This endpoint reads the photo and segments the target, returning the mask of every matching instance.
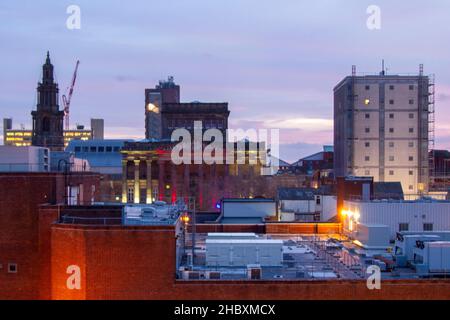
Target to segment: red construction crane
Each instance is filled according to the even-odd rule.
[[[62,95],[62,99],[64,108],[65,124],[65,130],[69,130],[69,117],[70,103],[76,79],[78,67],[80,62],[77,60],[75,69],[72,80],[71,85],[68,89],[69,89],[68,97],[65,96],[67,95]]]

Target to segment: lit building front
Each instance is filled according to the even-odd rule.
[[[234,160],[232,164],[226,164],[224,160],[222,164],[181,164],[177,165],[172,162],[171,156],[172,148],[177,144],[168,140],[155,142],[127,142],[122,149],[122,203],[151,203],[157,200],[173,203],[180,199],[187,203],[195,198],[195,205],[200,210],[214,210],[222,197],[252,197],[260,195],[264,192],[265,184],[261,172],[267,152],[261,147],[257,155],[255,164],[250,164],[249,157],[250,152],[247,143],[245,151],[238,151],[234,147],[233,158],[237,159],[239,152],[245,152],[245,164],[237,164]]]

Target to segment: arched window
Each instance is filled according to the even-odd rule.
[[[49,132],[50,130],[50,122],[49,118],[45,117],[44,116],[43,121],[42,128],[44,132]]]

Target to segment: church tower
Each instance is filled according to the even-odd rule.
[[[64,149],[63,124],[64,111],[59,111],[58,98],[58,84],[54,82],[54,77],[53,66],[50,60],[49,52],[47,52],[47,56],[45,64],[43,66],[42,82],[38,82],[37,93],[37,110],[31,112],[33,121],[32,144],[34,146],[41,146],[50,148],[53,151],[60,151]]]

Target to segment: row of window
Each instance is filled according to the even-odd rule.
[[[15,263],[8,263],[7,266],[7,272],[10,273],[17,273],[18,269],[17,264]],[[0,270],[3,269],[3,265],[1,263],[0,266]]]
[[[370,105],[370,100],[369,98],[365,98],[364,100],[364,104],[366,105]],[[390,99],[389,101],[389,105],[394,105],[395,103],[394,99]],[[413,105],[414,103],[414,99],[409,99],[408,101],[409,105]]]
[[[408,130],[409,133],[414,133],[414,128],[412,127],[411,126]],[[365,129],[365,133],[370,133],[370,127],[366,127]],[[394,128],[389,128],[389,133],[394,133],[395,129],[394,131]]]
[[[395,161],[395,156],[392,155],[388,157],[388,160],[391,161]],[[412,156],[408,156],[408,161],[414,161],[414,157]],[[366,161],[370,161],[370,156],[365,156],[364,159]]]
[[[388,146],[391,148],[395,147],[395,143],[393,141],[389,141]],[[414,147],[414,143],[413,141],[409,141],[408,143],[408,147],[412,148]],[[370,142],[365,142],[365,147],[367,148],[371,146]]]
[[[93,146],[89,147],[85,146],[81,147],[80,146],[76,146],[74,149],[75,152],[118,152],[120,151],[120,147],[116,146],[115,147],[109,146]]]
[[[389,113],[389,119],[394,119],[395,115],[394,113]],[[408,115],[409,119],[414,119],[414,113],[409,113]],[[370,119],[370,113],[365,113],[365,119]]]
[[[409,231],[409,223],[399,223],[399,232],[405,231]],[[433,223],[423,223],[423,231],[433,231]]]
[[[389,90],[393,90],[395,89],[395,85],[389,85]],[[414,85],[409,85],[409,90],[412,90],[410,91],[414,90]],[[365,85],[365,89],[368,90],[370,90],[370,85]]]
[[[395,171],[393,170],[389,170],[388,174],[391,175],[395,175]],[[370,170],[365,170],[365,174],[366,176],[370,176]],[[413,170],[409,170],[408,173],[410,175],[414,175],[414,171]]]

